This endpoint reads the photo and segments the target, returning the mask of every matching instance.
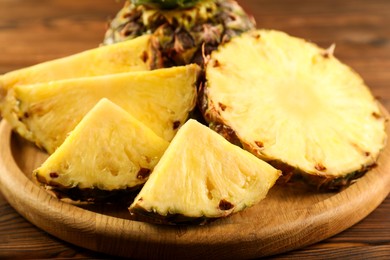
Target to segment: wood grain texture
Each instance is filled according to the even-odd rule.
[[[309,39],[324,47],[328,46],[333,42],[337,43],[336,56],[359,72],[376,95],[388,110],[390,109],[390,93],[389,89],[390,75],[390,2],[386,0],[367,1],[363,0],[320,0],[316,1],[302,0],[246,0],[241,2],[255,17],[259,28],[281,29],[291,34]],[[103,37],[105,26],[105,21],[121,7],[122,3],[113,0],[101,1],[84,0],[80,1],[52,0],[34,1],[0,0],[0,73],[27,66],[40,62],[64,56],[97,46]],[[336,258],[353,259],[381,258],[387,260],[390,256],[390,197],[377,209],[364,220],[338,235],[316,244],[275,257],[279,259],[300,259],[304,257],[322,259]],[[25,220],[11,208],[0,194],[0,258],[44,258],[107,259],[112,257],[80,248],[59,240],[36,228]]]

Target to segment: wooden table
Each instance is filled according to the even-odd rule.
[[[293,35],[303,37],[317,43],[324,48],[336,42],[336,56],[359,72],[385,107],[390,111],[390,1],[386,0],[319,0],[315,1],[305,0],[246,0],[240,2],[256,18],[259,28],[269,28],[283,30]],[[88,0],[78,1],[56,0],[34,1],[0,0],[0,74],[36,63],[64,56],[97,46],[102,40],[107,20],[119,10],[123,3],[112,0],[100,1]],[[308,258],[324,259],[337,258],[349,259],[390,258],[390,196],[372,214],[358,224],[336,236],[311,246],[275,257],[275,259]],[[40,230],[22,218],[6,201],[0,192],[0,258],[51,258],[74,259],[100,259],[113,257],[89,251],[64,242]]]

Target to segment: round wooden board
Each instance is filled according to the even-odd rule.
[[[56,199],[31,180],[31,172],[46,159],[47,155],[12,133],[10,126],[3,120],[0,126],[0,188],[9,203],[23,216],[38,227],[59,238],[79,246],[113,255],[138,258],[150,258],[169,259],[176,257],[191,259],[208,258],[251,258],[276,254],[302,247],[322,240],[343,231],[364,218],[384,200],[390,191],[390,145],[386,147],[379,160],[378,166],[348,188],[338,193],[321,193],[305,191],[296,188],[276,186],[272,189],[266,199],[257,205],[231,217],[219,220],[204,226],[185,226],[171,227],[154,225],[129,220],[129,215],[125,207],[113,206],[73,205]]]

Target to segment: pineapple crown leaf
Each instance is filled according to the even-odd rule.
[[[148,6],[149,7],[159,9],[166,9],[185,8],[189,8],[197,4],[197,3],[202,0],[131,0],[132,3],[137,6],[140,5]]]

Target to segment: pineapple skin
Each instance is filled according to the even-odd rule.
[[[254,19],[247,14],[238,4],[236,1],[230,0],[225,1],[221,0],[214,1],[208,0],[198,1],[195,6],[185,9],[164,10],[151,8],[143,5],[134,5],[130,1],[126,1],[125,5],[111,22],[105,35],[104,44],[110,44],[135,38],[145,34],[151,34],[151,41],[148,53],[148,59],[149,65],[152,69],[196,63],[203,66],[203,55],[207,55],[217,48],[219,44],[229,41],[233,37],[239,35],[243,32],[254,29],[256,26]]]
[[[278,184],[287,185],[292,185],[319,191],[339,191],[345,189],[368,171],[376,167],[380,150],[376,157],[360,167],[360,169],[347,173],[341,176],[328,174],[308,172],[296,166],[291,165],[276,158],[267,158],[259,151],[259,147],[245,142],[240,136],[226,121],[221,114],[220,110],[224,111],[227,107],[221,107],[221,104],[214,104],[209,97],[209,87],[207,80],[207,71],[205,78],[200,84],[198,98],[198,106],[209,127],[224,137],[233,144],[237,145],[266,161],[276,168],[282,170],[283,176],[278,180]],[[385,133],[385,125],[388,120],[386,114],[378,106],[378,110],[373,113],[374,118],[383,122],[383,131],[384,135],[382,149],[387,141],[387,137]],[[255,39],[261,41],[261,32],[267,33],[267,30],[259,30],[246,33],[244,35],[250,35]],[[217,67],[222,65],[212,58],[208,61],[212,66]],[[352,74],[359,78],[361,77],[350,68],[348,68]],[[334,54],[328,52],[328,50],[324,50],[323,56]]]
[[[150,223],[160,225],[167,225],[171,226],[180,225],[205,225],[214,222],[220,218],[200,217],[190,217],[183,214],[173,214],[169,213],[163,216],[152,211],[149,211],[139,206],[133,206],[130,210],[131,218],[132,220],[142,222]]]
[[[132,2],[136,5],[143,5],[152,7],[156,8],[165,9],[182,8],[186,8],[194,6],[199,0],[132,0]]]

